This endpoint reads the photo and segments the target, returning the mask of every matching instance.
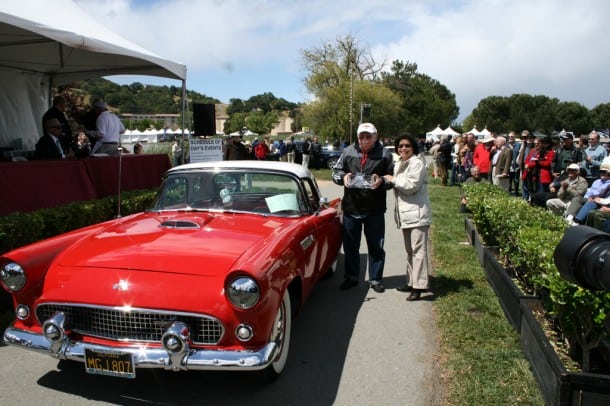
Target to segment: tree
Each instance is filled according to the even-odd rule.
[[[269,134],[271,130],[279,121],[279,117],[277,113],[273,112],[256,111],[249,114],[248,115],[245,120],[246,124],[246,127],[250,130],[259,134]]]
[[[377,81],[377,77],[384,67],[384,63],[378,63],[369,51],[361,48],[353,36],[350,35],[337,39],[335,43],[325,43],[318,47],[302,51],[302,63],[308,73],[304,81],[308,90],[316,96],[316,100],[302,106],[303,124],[313,129],[324,139],[334,139],[351,140],[358,124],[360,103],[371,104],[372,113],[371,118],[379,130],[387,131],[395,135],[395,128],[399,118],[397,111],[400,106],[400,99],[390,90]]]
[[[422,134],[437,125],[447,127],[458,117],[459,110],[453,93],[437,80],[427,75],[417,72],[417,64],[397,60],[393,61],[389,73],[384,71],[381,75],[383,85],[400,95],[402,102],[402,113],[400,119],[402,125],[401,131],[408,131],[415,135]]]
[[[554,127],[557,131],[563,129],[574,132],[576,134],[585,134],[590,132],[594,128],[589,109],[577,102],[559,102],[556,108],[556,114],[557,120]]]
[[[593,128],[601,130],[605,130],[610,128],[610,103],[603,103],[605,104],[600,104],[594,107],[591,111],[591,117],[593,124]]]

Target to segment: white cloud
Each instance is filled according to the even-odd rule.
[[[172,1],[78,0],[78,4],[87,12],[126,38],[160,55],[185,63],[188,69],[188,88],[225,101],[233,97],[245,98],[268,91],[292,101],[301,101],[305,97],[301,82],[300,51],[351,33],[380,57],[384,56],[388,62],[398,59],[417,63],[420,71],[438,80],[455,93],[463,118],[470,113],[480,99],[492,95],[510,95],[514,93],[542,94],[565,101],[577,101],[590,108],[607,100],[610,87],[606,72],[610,57],[607,46],[609,34],[604,21],[610,10],[610,3],[603,0],[530,1],[526,0],[418,1],[401,2],[392,0],[361,2],[346,1],[214,0],[205,1],[187,0]]]

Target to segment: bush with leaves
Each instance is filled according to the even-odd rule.
[[[568,226],[563,219],[543,209],[529,206],[525,201],[510,196],[498,187],[487,184],[465,184],[464,194],[468,201],[468,206],[472,214],[472,219],[485,244],[499,246],[500,259],[525,292],[539,296],[542,300],[544,307],[570,346],[572,353],[580,349],[582,371],[589,371],[590,350],[596,347],[607,334],[605,327],[605,320],[610,311],[610,293],[589,291],[562,278],[554,262],[554,251]]]
[[[78,202],[58,207],[41,209],[30,213],[14,213],[0,218],[0,254],[18,247],[80,228],[112,219],[117,215],[118,200],[116,196],[110,196],[99,200]],[[136,213],[144,210],[150,206],[156,194],[156,190],[133,191],[123,192],[121,199],[121,214],[126,215]]]

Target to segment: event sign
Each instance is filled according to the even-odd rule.
[[[209,139],[189,139],[190,153],[190,163],[216,161],[223,160],[223,146],[222,139],[209,138]]]

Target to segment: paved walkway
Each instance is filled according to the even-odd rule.
[[[385,293],[379,295],[363,283],[359,287],[347,292],[337,291],[329,295],[334,301],[337,295],[346,301],[351,308],[346,312],[353,321],[352,330],[345,333],[351,335],[345,350],[345,357],[336,398],[333,403],[339,405],[370,404],[401,405],[434,405],[440,403],[440,372],[436,365],[437,346],[435,321],[432,309],[434,296],[427,292],[419,302],[407,302],[405,293],[397,292],[395,288],[405,283],[405,255],[402,235],[396,227],[390,212],[394,205],[394,197],[391,191],[388,195],[388,212],[386,216],[386,263],[384,274]],[[324,194],[329,197],[340,197],[343,189],[329,182],[319,182]],[[321,285],[320,291],[336,290],[342,279],[342,266],[330,286]],[[366,253],[366,244],[363,237],[361,253]],[[368,278],[368,273],[362,273],[361,278]]]

